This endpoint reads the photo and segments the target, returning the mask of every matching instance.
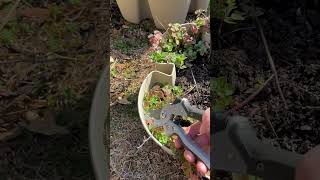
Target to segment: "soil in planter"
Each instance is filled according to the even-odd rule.
[[[183,97],[187,98],[190,102],[191,104],[196,106],[199,108],[204,110],[210,107],[210,80],[208,66],[208,61],[207,57],[199,57],[199,58],[191,62],[191,67],[184,69],[177,69],[177,78],[176,83],[180,85],[183,89],[184,93]]]

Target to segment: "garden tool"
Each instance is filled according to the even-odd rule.
[[[195,107],[190,105],[189,101],[185,98],[176,98],[176,100],[171,104],[164,106],[162,109],[151,111],[151,117],[153,117],[149,122],[150,128],[164,127],[163,128],[166,135],[170,136],[174,134],[179,137],[184,147],[190,151],[200,160],[206,165],[209,170],[210,168],[210,156],[201,149],[189,136],[187,136],[183,128],[179,125],[179,121],[174,118],[178,116],[181,117],[189,117],[201,121],[204,111]]]
[[[277,148],[269,144],[264,143],[257,138],[255,130],[251,126],[247,118],[240,116],[234,116],[224,117],[222,114],[214,113],[210,116],[213,121],[211,131],[213,130],[211,137],[214,143],[213,147],[212,156],[213,168],[217,170],[222,170],[245,175],[247,174],[259,177],[265,180],[294,180],[295,172],[295,168],[298,162],[302,157],[302,155]]]

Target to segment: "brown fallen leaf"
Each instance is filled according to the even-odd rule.
[[[12,139],[20,135],[21,133],[21,129],[19,127],[15,127],[15,128],[9,130],[5,132],[0,133],[0,142],[4,142]]]
[[[21,126],[29,130],[30,131],[46,135],[64,134],[68,134],[70,132],[64,127],[60,126],[56,124],[54,117],[54,115],[51,111],[47,110],[44,112],[44,116],[40,118],[34,118],[33,120],[29,120],[29,123],[20,123]]]
[[[34,7],[36,8],[19,9],[17,12],[17,15],[20,16],[31,18],[37,19],[42,22],[42,21],[46,20],[49,16],[49,10],[44,8],[38,8]]]
[[[47,100],[43,100],[35,99],[36,100],[32,100],[30,106],[31,109],[37,109],[42,108],[48,106],[48,104]]]
[[[120,104],[127,105],[132,103],[126,99],[128,98],[124,97],[124,98],[119,97],[117,102]]]

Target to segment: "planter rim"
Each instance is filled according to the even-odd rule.
[[[140,88],[138,98],[138,106],[139,114],[141,122],[142,123],[145,130],[149,136],[150,137],[151,137],[156,144],[157,144],[164,150],[171,155],[174,155],[174,153],[168,148],[160,143],[152,134],[149,130],[147,125],[146,125],[145,121],[148,117],[145,113],[143,106],[143,98],[145,94],[145,88],[142,87],[146,86],[146,84],[148,79],[152,78],[153,75],[157,74],[160,76],[162,76],[168,78],[175,79],[175,65],[172,63],[157,63],[155,64],[162,65],[166,64],[172,66],[171,74],[169,74],[159,71],[158,69],[151,72],[146,76]],[[149,87],[148,85],[147,89]],[[169,81],[168,83],[170,83]]]
[[[105,144],[106,136],[106,127],[105,125],[108,114],[109,105],[107,103],[107,85],[108,73],[109,69],[107,65],[103,71],[96,86],[90,110],[89,125],[88,133],[89,137],[89,148],[91,157],[91,161],[95,177],[98,180],[105,180],[107,177],[107,169],[109,169],[109,163],[106,162],[107,157],[106,154],[106,148]]]

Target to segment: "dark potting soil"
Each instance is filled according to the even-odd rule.
[[[191,66],[185,69],[177,69],[177,75],[176,84],[182,86],[184,94],[185,94],[184,97],[188,99],[190,101],[191,105],[197,106],[199,108],[204,110],[210,107],[210,80],[208,66],[208,57],[201,57],[191,62]]]
[[[283,7],[277,4],[263,6],[265,13],[259,19],[270,49],[278,74],[282,90],[289,109],[285,109],[284,103],[280,96],[274,79],[252,100],[246,105],[240,109],[237,113],[250,118],[251,123],[255,128],[260,139],[277,147],[303,154],[320,143],[320,38],[320,15],[319,11],[309,8],[298,0],[290,2]],[[226,26],[222,29],[222,33],[218,35],[221,47],[213,47],[212,56],[210,66],[210,76],[215,77],[224,76],[236,87],[236,91],[234,95],[234,103],[231,108],[242,102],[262,85],[272,74],[271,68],[259,33],[257,29],[247,27],[256,27],[254,23],[250,20],[236,25],[238,27]],[[226,176],[219,176],[220,179]]]
[[[284,149],[301,153],[305,153],[310,149],[320,143],[320,83],[319,79],[320,73],[320,36],[319,29],[320,25],[319,21],[320,13],[314,10],[301,7],[298,3],[293,3],[293,5],[281,10],[274,8],[265,9],[265,14],[259,18],[271,51],[278,73],[282,90],[289,108],[284,109],[284,103],[281,99],[274,80],[264,88],[264,89],[258,96],[239,111],[240,114],[250,117],[252,123],[257,130],[260,138]],[[232,33],[224,32],[228,36],[220,35],[222,49],[213,51],[211,72],[213,77],[224,76],[237,88],[234,98],[234,103],[240,103],[253,92],[257,89],[256,85],[268,79],[272,74],[272,72],[258,31],[254,29],[246,29],[248,30],[239,31]],[[270,121],[275,131],[273,131],[271,125],[267,122]],[[254,26],[253,22],[250,26]]]

